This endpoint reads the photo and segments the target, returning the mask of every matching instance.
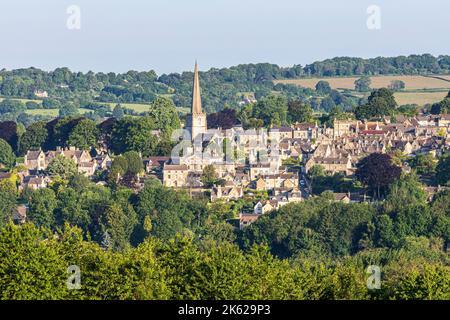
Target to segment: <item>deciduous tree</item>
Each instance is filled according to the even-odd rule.
[[[48,173],[53,176],[58,176],[65,180],[69,179],[77,173],[77,167],[74,161],[73,160],[62,155],[57,155],[56,157],[51,160],[47,168]]]
[[[378,198],[387,191],[387,187],[394,181],[400,177],[401,172],[401,168],[393,164],[390,156],[386,154],[377,153],[373,153],[362,159],[357,165],[357,169],[355,173],[356,177],[365,185],[372,190],[374,195]]]
[[[83,150],[89,150],[96,147],[98,142],[99,136],[99,131],[94,121],[89,119],[83,119],[77,123],[73,128],[69,134],[67,143],[69,146],[73,146]]]
[[[53,190],[49,188],[45,188],[41,189],[38,189],[33,192],[29,204],[29,213],[28,218],[38,226],[42,226],[48,228],[54,228],[56,219],[55,218],[55,212],[54,212],[57,207],[57,201],[56,196]]]
[[[37,150],[43,147],[48,135],[47,129],[46,127],[46,123],[42,121],[39,121],[34,123],[27,127],[25,132],[20,138],[20,145],[19,150],[22,155],[26,153],[27,151],[32,150]]]
[[[15,161],[15,156],[13,151],[11,147],[5,140],[1,139],[0,140],[0,168],[3,167],[9,169],[14,165]]]

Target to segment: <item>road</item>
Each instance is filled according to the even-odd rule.
[[[311,192],[311,184],[306,174],[302,172],[304,171],[300,169],[299,174],[299,189],[301,192],[302,197],[306,199],[307,198],[310,196]],[[304,181],[303,186],[301,182],[301,181]]]

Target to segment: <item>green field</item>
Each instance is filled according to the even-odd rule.
[[[40,115],[45,116],[58,117],[59,111],[59,109],[29,109],[31,110],[26,110],[25,113],[32,115]],[[78,109],[78,110],[80,114],[83,114],[91,111],[92,110],[81,108]]]
[[[25,113],[32,115],[40,115],[44,116],[57,117],[60,110],[56,109],[29,109],[31,110],[26,110]],[[125,103],[121,105],[125,108],[131,109],[137,112],[144,112],[149,110],[149,105],[143,104],[129,104]],[[182,108],[177,108],[177,110],[181,113],[185,114],[190,112],[190,108],[184,107]],[[84,114],[93,110],[91,110],[83,108],[78,108],[80,114]],[[116,104],[114,103],[106,103],[109,105],[113,108]]]
[[[58,115],[58,109],[29,109],[31,110],[26,110],[25,113],[31,115],[37,115],[48,116],[57,117]]]
[[[35,102],[39,104],[42,104],[42,100],[30,99],[18,98],[14,98],[0,97],[0,102],[6,99],[15,100],[21,101],[21,102],[25,103],[30,101]]]
[[[120,103],[123,108],[131,109],[132,110],[139,113],[141,112],[145,112],[150,110],[150,104],[130,103]],[[186,107],[180,107],[176,109],[181,113],[188,113],[190,112],[190,108]],[[108,105],[113,109],[118,104],[116,103],[105,103]]]
[[[412,104],[416,104],[422,106],[426,104],[430,104],[442,101],[449,91],[438,91],[436,92],[397,92],[393,94],[398,105]]]
[[[43,109],[34,109],[26,110],[25,113],[32,115],[38,115],[56,117],[58,116],[58,109],[47,109],[41,108]],[[138,113],[145,112],[150,110],[150,104],[132,103],[120,103],[125,108],[130,109]],[[31,101],[41,104],[42,100],[33,99],[15,98],[0,97],[0,102],[5,99],[17,100],[25,103]],[[190,112],[190,108],[186,107],[178,108],[177,109],[179,112],[184,114]],[[80,114],[83,114],[92,111],[84,108],[79,108]],[[112,102],[103,104],[110,106],[112,110],[117,104]]]
[[[177,109],[180,113],[185,114],[187,114],[191,112],[191,108],[189,107],[178,107]]]
[[[127,103],[120,103],[123,108],[131,109],[132,110],[136,112],[144,112],[149,111],[150,107],[150,104],[145,104]],[[105,103],[105,104],[110,106],[112,110],[114,107],[119,103]]]

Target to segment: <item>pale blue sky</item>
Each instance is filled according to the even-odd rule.
[[[406,55],[414,53],[450,54],[450,0],[314,0],[310,1],[292,0],[124,0],[2,0],[0,4],[0,68],[17,68],[33,66],[47,70],[60,66],[66,66],[75,71],[106,71],[123,72],[129,70],[155,70],[159,73],[176,72],[192,69],[196,57],[202,70],[245,63],[270,62],[285,66],[308,63],[336,56],[351,56],[368,57]],[[366,25],[368,5],[377,4],[381,9],[381,30],[369,30]],[[81,30],[69,30],[66,26],[67,15],[66,10],[69,5],[78,5],[81,10]]]

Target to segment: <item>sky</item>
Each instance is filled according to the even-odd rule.
[[[303,65],[335,56],[374,57],[430,53],[434,55],[450,54],[450,0],[315,0],[311,1],[295,0],[130,0],[123,1],[113,0],[1,0],[0,5],[0,68],[10,69],[32,67],[51,70],[57,67],[68,67],[74,71],[117,72],[155,70],[158,74],[191,70],[197,58],[200,70],[232,66],[237,64],[267,62],[282,66]],[[371,9],[372,4],[376,6],[376,12]]]

